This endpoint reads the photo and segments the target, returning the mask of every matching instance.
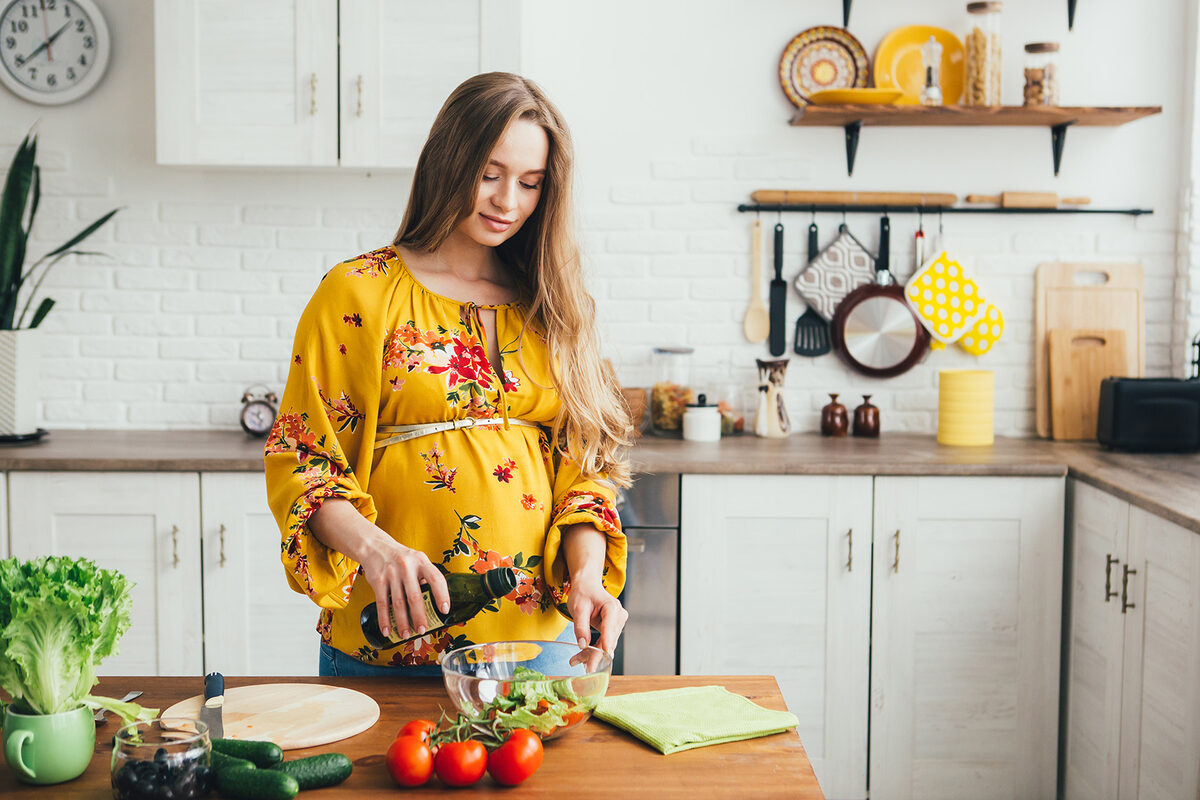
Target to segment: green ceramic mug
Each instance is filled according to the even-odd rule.
[[[22,782],[37,784],[54,784],[74,779],[86,770],[92,758],[95,746],[95,723],[92,712],[84,707],[61,713],[45,715],[21,714],[9,707],[5,709],[2,733],[4,754],[8,764]]]

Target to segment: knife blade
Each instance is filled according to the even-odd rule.
[[[205,676],[204,700],[200,712],[200,720],[208,726],[211,738],[223,738],[223,723],[222,716],[224,696],[224,680],[222,674],[214,672]]]
[[[770,323],[769,350],[772,355],[777,357],[783,355],[786,350],[786,332],[785,328],[787,283],[782,279],[783,256],[783,235],[784,229],[781,223],[776,223],[774,230],[774,276],[769,285],[769,305]]]

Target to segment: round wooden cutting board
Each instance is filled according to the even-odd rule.
[[[313,684],[295,684],[272,683],[226,689],[223,711],[224,738],[272,741],[285,750],[300,749],[335,742],[358,734],[368,729],[379,719],[380,710],[376,701],[361,692],[345,688]],[[162,713],[162,717],[199,718],[202,696],[198,695],[174,704]]]

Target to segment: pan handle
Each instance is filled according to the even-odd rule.
[[[883,215],[880,221],[880,239],[878,256],[875,266],[877,272],[885,272],[889,271],[890,252],[890,221],[887,215]]]

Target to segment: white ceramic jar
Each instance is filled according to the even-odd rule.
[[[699,394],[696,403],[687,404],[683,417],[683,438],[688,441],[703,442],[715,442],[721,439],[721,417],[717,404],[707,404],[707,398],[705,394]]]

